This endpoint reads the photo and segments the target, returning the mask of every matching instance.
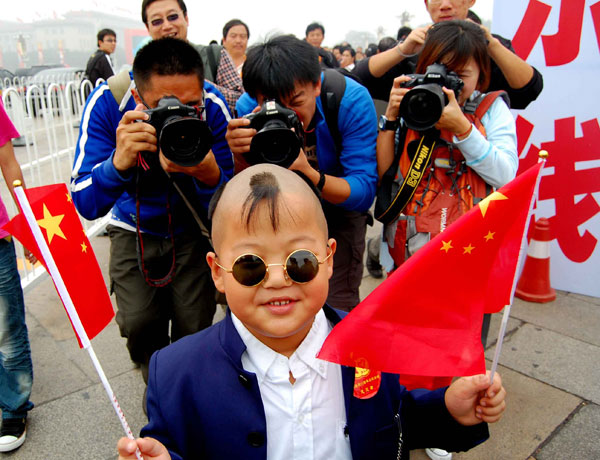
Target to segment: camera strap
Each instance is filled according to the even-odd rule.
[[[393,163],[384,174],[377,192],[375,207],[375,218],[386,225],[396,219],[412,199],[430,163],[433,151],[439,139],[437,136],[427,133],[420,138],[410,164],[408,171],[401,184],[398,184],[399,164],[400,156],[403,152],[407,129],[402,127],[399,134],[400,138],[396,145],[396,149]]]
[[[165,171],[165,173],[169,179],[171,183],[180,196],[195,220],[198,225],[200,229],[201,234],[207,239],[212,248],[212,241],[210,235],[210,225],[208,225],[196,210],[179,185],[173,177],[169,173]]]
[[[175,270],[176,263],[175,256],[175,244],[169,193],[167,194],[166,207],[168,219],[168,230],[170,239],[171,247],[170,267],[167,273],[159,278],[152,277],[150,273],[150,269],[146,266],[144,254],[144,248],[143,235],[140,229],[140,190],[141,174],[140,169],[147,170],[148,166],[141,154],[138,157],[138,166],[136,169],[136,188],[135,192],[136,210],[136,245],[137,249],[136,253],[138,261],[138,266],[147,284],[153,287],[163,287],[167,285],[172,281]]]

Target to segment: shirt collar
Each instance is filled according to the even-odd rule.
[[[321,360],[316,357],[331,329],[330,325],[322,309],[316,315],[310,330],[306,337],[289,359],[292,360],[296,359],[300,360],[323,378],[327,378],[327,362]],[[237,331],[246,347],[245,353],[252,364],[259,382],[263,382],[276,360],[282,357],[287,359],[258,340],[232,312],[231,315],[232,321]]]

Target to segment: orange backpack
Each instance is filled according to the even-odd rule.
[[[431,238],[438,234],[492,192],[492,188],[472,169],[466,165],[466,161],[459,149],[454,147],[452,143],[453,134],[442,130],[437,138],[412,130],[406,129],[400,135],[404,137],[402,144],[398,149],[393,163],[382,179],[378,192],[375,213],[375,217],[387,225],[397,220],[396,230],[387,229],[386,238],[390,244],[390,252],[397,265]],[[486,135],[481,119],[498,96],[507,100],[507,95],[503,90],[480,95],[472,101],[468,101],[463,109],[465,115],[482,134]],[[395,191],[395,196],[390,197],[390,188]],[[414,249],[410,250],[412,236]],[[390,178],[393,178],[393,185],[389,185]],[[385,192],[386,200],[381,199]],[[387,175],[388,184],[384,183]],[[410,186],[411,181],[416,183]]]

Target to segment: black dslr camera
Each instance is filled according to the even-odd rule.
[[[284,107],[274,100],[267,100],[259,112],[243,116],[251,121],[249,127],[258,130],[251,142],[250,151],[243,156],[249,164],[269,163],[288,168],[297,158],[303,143],[303,127],[296,113],[292,110]]]
[[[197,107],[190,106],[182,104],[177,97],[161,97],[156,108],[143,111],[150,116],[145,122],[151,124],[156,130],[156,135],[160,149],[167,159],[181,166],[187,167],[196,165],[202,161],[211,148],[213,143],[212,131],[206,122],[200,119],[200,113]]]
[[[447,97],[442,90],[442,86],[454,91],[457,99],[464,85],[464,83],[455,72],[449,72],[445,65],[436,63],[427,67],[425,74],[416,74],[408,75],[412,80],[401,83],[401,87],[413,88],[404,95],[399,110],[400,115],[404,120],[408,128],[418,131],[424,131],[431,128],[437,123],[441,116],[444,108],[448,103]]]

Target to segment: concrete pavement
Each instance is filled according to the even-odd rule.
[[[511,314],[499,369],[508,392],[506,414],[500,422],[491,426],[491,439],[469,452],[454,455],[454,459],[538,459],[600,459],[600,333],[600,299],[562,292],[558,292],[557,300],[548,304],[534,304],[516,300]],[[15,452],[0,455],[13,460],[64,459],[108,460],[116,458],[116,443],[123,431],[86,351],[79,349],[67,317],[50,280],[46,279],[25,295],[27,314],[34,366],[34,385],[32,399],[36,406],[30,414],[27,441]],[[140,371],[132,365],[114,320],[93,342],[93,347],[133,431],[137,435],[145,422],[141,402],[144,386]],[[103,272],[107,274],[109,240],[105,237],[94,237],[92,243]],[[486,357],[492,359],[501,315],[493,317]],[[364,296],[380,283],[365,272],[360,292]],[[428,459],[423,451],[415,451],[410,458],[418,460]],[[377,234],[378,227],[368,229],[371,235]]]

